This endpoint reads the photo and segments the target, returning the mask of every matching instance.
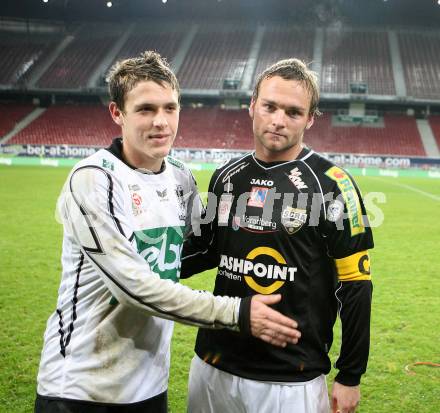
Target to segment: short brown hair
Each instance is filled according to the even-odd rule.
[[[162,58],[159,53],[152,51],[146,51],[135,57],[126,59],[116,62],[109,71],[107,77],[110,97],[111,101],[115,102],[117,106],[120,110],[124,110],[125,96],[130,91],[141,81],[146,81],[150,80],[162,85],[167,82],[178,94],[180,99],[180,90],[178,81],[175,75],[171,69],[166,59]]]
[[[275,76],[279,76],[285,80],[296,80],[302,83],[310,94],[311,98],[310,109],[309,113],[312,115],[319,115],[321,114],[318,108],[319,96],[319,89],[317,75],[314,71],[310,70],[304,62],[295,58],[291,58],[279,61],[265,69],[262,73],[258,75],[256,84],[253,92],[252,99],[256,102],[258,95],[260,86],[262,81]]]

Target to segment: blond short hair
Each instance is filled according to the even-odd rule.
[[[252,99],[256,102],[258,95],[260,86],[262,81],[275,76],[279,76],[285,80],[295,80],[301,82],[310,94],[311,100],[309,113],[312,115],[319,115],[321,114],[318,108],[319,96],[319,89],[317,75],[314,71],[310,70],[304,62],[296,58],[292,58],[279,61],[265,69],[262,73],[258,75],[256,84],[253,92]]]

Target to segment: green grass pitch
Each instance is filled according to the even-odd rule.
[[[440,180],[380,178],[356,178],[365,196],[371,192],[384,192],[386,203],[378,204],[384,215],[384,222],[374,230],[376,248],[371,252],[374,287],[372,326],[372,340],[369,367],[362,384],[362,400],[358,411],[365,413],[436,413],[440,411],[440,369],[421,366],[412,368],[415,374],[408,374],[405,370],[406,365],[419,361],[440,362]],[[31,412],[35,393],[35,381],[46,320],[55,307],[60,275],[61,226],[56,222],[54,212],[57,197],[68,171],[64,169],[1,166],[0,171],[0,218],[1,226],[0,251],[0,413]],[[170,409],[172,413],[185,413],[187,375],[197,329],[176,324],[172,347],[172,364],[169,389]],[[207,272],[186,281],[193,288],[212,289],[214,272]],[[210,172],[196,173],[201,191],[206,189]],[[332,360],[336,360],[341,336],[337,333],[331,353]],[[331,384],[334,373],[327,380]]]

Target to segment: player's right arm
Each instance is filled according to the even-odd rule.
[[[107,171],[97,166],[85,166],[74,171],[68,179],[62,199],[59,204],[60,212],[66,231],[80,247],[85,260],[89,262],[107,287],[120,304],[139,308],[150,314],[188,324],[211,328],[228,328],[234,330],[245,330],[244,322],[249,321],[251,328],[261,339],[281,345],[297,336],[294,322],[268,307],[259,309],[268,316],[264,319],[254,319],[252,328],[252,313],[250,318],[242,317],[239,326],[239,313],[245,311],[245,307],[240,308],[240,304],[245,304],[247,300],[238,298],[215,296],[205,291],[196,291],[167,279],[161,279],[138,253],[130,241],[133,234],[126,233],[130,226],[124,211],[122,198],[117,195],[122,192],[119,182]]]

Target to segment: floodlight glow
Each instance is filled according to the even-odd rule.
[[[164,4],[167,3],[167,0],[162,0],[163,5]]]
[[[44,3],[48,3],[49,0],[43,0]]]
[[[112,7],[112,5],[113,5],[111,1],[108,1],[106,4],[108,8]]]

